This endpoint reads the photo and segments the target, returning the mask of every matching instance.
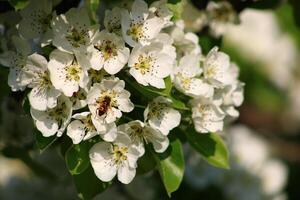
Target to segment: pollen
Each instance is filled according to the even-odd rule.
[[[152,60],[151,56],[146,56],[140,55],[138,59],[138,62],[134,64],[134,67],[135,69],[140,71],[142,73],[140,74],[146,75],[144,74],[149,73],[152,67],[153,63],[153,58]]]
[[[136,23],[132,22],[130,25],[130,27],[127,32],[127,35],[131,36],[132,39],[137,42],[143,37],[144,37],[144,34],[143,27],[142,23]]]
[[[69,81],[74,81],[79,82],[80,78],[81,78],[80,75],[82,71],[81,67],[76,63],[78,62],[74,62],[70,65],[65,67],[66,73],[66,79]]]
[[[103,56],[105,61],[106,61],[111,58],[115,56],[117,56],[117,47],[113,41],[108,40],[104,40],[101,44],[93,46],[97,49],[97,50],[101,52]]]
[[[82,45],[86,45],[87,41],[88,34],[87,30],[83,27],[80,27],[77,29],[73,27],[68,32],[68,36],[67,34],[66,38],[73,47],[77,48],[81,46]]]
[[[113,161],[114,159],[115,164],[119,164],[126,160],[127,160],[127,155],[126,155],[128,152],[128,148],[123,146],[114,145],[112,151],[113,157]]]

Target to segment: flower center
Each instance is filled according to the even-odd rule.
[[[128,148],[123,146],[114,145],[112,151],[113,155],[113,159],[115,163],[116,165],[117,163],[117,165],[126,160],[127,160],[127,155],[126,155],[128,152]]]
[[[202,114],[202,118],[207,118],[211,115],[211,111],[212,109],[210,105],[204,104],[205,105],[200,105],[198,109],[201,114]]]
[[[140,71],[143,75],[150,72],[150,70],[153,64],[153,58],[152,60],[151,56],[146,56],[140,55],[138,59],[138,62],[134,64],[134,67],[135,69]]]
[[[107,74],[104,70],[98,70],[90,69],[88,72],[90,78],[93,84],[94,83],[100,83],[101,81]]]
[[[68,36],[67,34],[66,38],[72,46],[76,48],[80,47],[80,45],[86,45],[87,41],[88,33],[86,29],[85,28],[83,29],[77,30],[77,29],[73,27],[74,28],[70,28],[72,29],[68,31]]]
[[[117,48],[116,46],[112,41],[108,40],[104,40],[101,44],[93,46],[95,47],[95,48],[101,52],[103,56],[105,61],[109,59],[114,56],[117,56]]]
[[[134,41],[138,42],[140,38],[141,39],[144,35],[143,28],[143,24],[141,23],[137,23],[131,22],[130,26],[127,32],[127,36],[128,34]]]
[[[67,118],[66,110],[67,108],[66,103],[62,102],[60,105],[55,108],[48,111],[48,115],[56,121],[58,122],[59,126],[61,126],[63,122],[64,119]]]
[[[74,81],[79,82],[80,78],[80,75],[82,71],[81,67],[80,67],[76,61],[72,61],[74,62],[70,65],[65,67],[66,73],[66,79],[69,81]]]
[[[217,71],[216,67],[212,66],[208,66],[207,70],[205,70],[205,73],[204,71],[206,77],[210,78],[214,77],[217,73]]]
[[[152,102],[151,104],[150,102],[149,109],[150,107],[148,114],[147,118],[148,116],[148,118],[157,117],[159,119],[161,119],[163,116],[163,112],[161,111],[167,107],[169,106],[165,103],[160,103]]]
[[[191,78],[185,77],[181,74],[183,73],[178,73],[177,76],[179,78],[184,89],[187,90],[190,88],[191,80]]]
[[[92,131],[96,131],[95,125],[94,127],[92,120],[91,115],[90,113],[86,118],[81,120],[85,127],[85,131],[92,132]]]

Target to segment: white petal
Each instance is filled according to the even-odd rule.
[[[128,163],[128,161],[124,161],[126,162],[123,162],[121,166],[119,167],[118,172],[118,179],[121,183],[125,184],[129,184],[133,179],[134,178],[136,173],[136,169],[135,168],[131,168]]]
[[[74,145],[75,144],[79,144],[83,139],[85,135],[84,124],[82,124],[82,122],[78,120],[74,120],[76,121],[71,122],[67,128],[67,134],[72,140]]]

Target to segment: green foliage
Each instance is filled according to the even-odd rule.
[[[218,134],[212,133],[202,134],[198,133],[192,128],[185,131],[185,133],[188,140],[188,141],[193,148],[200,153],[205,160],[212,165],[216,167],[227,169],[229,169],[229,159],[228,150],[222,139]]]
[[[169,9],[173,12],[173,15],[172,20],[174,21],[178,20],[182,18],[182,15],[184,3],[180,0],[169,0],[167,5]]]
[[[45,151],[48,148],[58,139],[55,135],[53,136],[48,137],[44,137],[40,132],[36,131],[35,136],[36,145],[40,151],[41,152]]]
[[[185,167],[183,153],[182,149],[182,145],[179,139],[175,139],[175,140],[170,141],[170,145],[169,147],[164,153],[160,154],[155,154],[155,156],[157,163],[158,169],[162,180],[166,190],[170,198],[172,192],[176,191],[179,187],[181,183],[184,173],[184,169]]]
[[[135,80],[129,77],[122,77],[133,91],[135,90],[139,92],[144,98],[147,98],[147,100],[151,100],[158,96],[163,96],[169,98],[171,101],[172,99],[172,106],[177,109],[184,110],[188,110],[188,109],[185,104],[171,95],[172,85],[171,78],[169,77],[165,78],[165,82],[166,88],[164,89],[157,89],[153,87],[149,86],[143,86],[139,84],[137,84]]]
[[[111,184],[112,183],[105,183],[99,180],[95,175],[91,166],[90,166],[82,173],[77,175],[73,175],[74,182],[77,189],[79,198],[86,200],[90,200],[91,199],[108,188]]]
[[[76,174],[80,174],[86,170],[89,166],[90,165],[89,154],[90,144],[87,142],[81,142],[83,143],[72,145],[67,151],[65,157],[66,164],[70,173],[74,175]]]
[[[299,14],[300,6],[300,1],[298,0],[289,0],[289,3],[292,5],[293,9],[293,13],[295,20],[296,23],[299,27],[300,25],[300,12]]]
[[[8,2],[16,9],[14,10],[19,10],[25,8],[29,2],[29,0],[8,0]]]
[[[138,159],[138,163],[137,174],[144,174],[152,170],[156,167],[156,161],[152,153],[151,153],[149,148],[147,146],[145,150],[145,154],[142,157]]]
[[[96,13],[98,8],[100,4],[100,0],[85,0],[86,5],[88,12],[89,15],[92,22],[93,23],[95,24],[97,21],[97,15]]]

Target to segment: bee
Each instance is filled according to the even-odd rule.
[[[109,107],[111,102],[111,98],[107,96],[105,96],[103,100],[100,102],[98,107],[96,111],[97,115],[100,116],[101,116],[106,113]]]

